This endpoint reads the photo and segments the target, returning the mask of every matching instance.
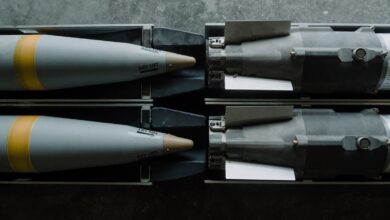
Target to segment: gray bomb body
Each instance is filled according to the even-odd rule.
[[[168,52],[147,48],[132,44],[67,37],[44,35],[0,35],[0,76],[2,79],[0,83],[0,90],[47,90],[68,88],[111,83],[129,81],[151,76],[190,66],[196,61],[193,58]]]
[[[294,91],[320,93],[345,92],[374,93],[380,90],[388,90],[390,86],[390,72],[387,67],[388,63],[387,52],[390,48],[389,34],[377,34],[368,27],[353,31],[335,31],[328,27],[291,27],[290,34],[243,42],[239,44],[228,44],[223,48],[208,48],[210,69],[222,70],[230,74],[291,81]]]
[[[74,169],[127,163],[139,160],[148,157],[157,156],[176,151],[179,148],[168,147],[167,140],[167,134],[137,128],[129,126],[97,122],[42,116],[0,116],[0,172],[43,172]],[[172,137],[181,141],[187,141],[187,147],[193,143],[188,140],[168,135],[168,139]]]
[[[210,145],[221,149],[229,160],[245,161],[277,166],[293,168],[297,178],[332,178],[344,175],[355,175],[371,177],[376,177],[382,174],[390,172],[387,142],[390,135],[388,128],[389,124],[388,116],[381,116],[372,110],[366,110],[359,113],[338,113],[328,109],[295,109],[291,120],[287,120],[263,123],[228,129],[224,132],[216,132],[210,131]]]

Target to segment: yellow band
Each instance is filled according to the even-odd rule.
[[[35,57],[36,45],[41,35],[24,35],[26,36],[21,36],[16,45],[14,53],[14,68],[20,83],[27,90],[43,90],[44,88],[39,80],[38,75],[36,70]]]
[[[7,151],[9,163],[12,169],[16,172],[36,172],[31,160],[30,155],[30,139],[31,131],[35,122],[38,120],[39,116],[20,116],[16,118],[11,127],[8,134],[7,147]]]

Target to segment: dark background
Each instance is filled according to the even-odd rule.
[[[0,219],[134,219],[138,218],[153,219],[318,219],[388,219],[390,210],[390,186],[381,185],[203,185],[200,177],[185,180],[156,184],[152,186],[107,186],[45,185],[0,185]],[[307,1],[303,0],[204,0],[200,1],[186,0],[166,0],[162,1],[144,0],[90,0],[86,1],[56,0],[49,1],[41,0],[0,0],[0,25],[90,24],[127,23],[153,23],[159,26],[176,28],[203,34],[204,22],[222,22],[228,19],[255,20],[290,19],[294,22],[380,23],[390,23],[390,1],[384,0]]]
[[[193,180],[171,183],[157,184],[153,186],[95,186],[17,185],[4,185],[0,187],[0,208],[2,219],[157,219],[311,219],[388,219],[390,203],[390,186],[376,185],[365,186],[349,185],[207,185]]]

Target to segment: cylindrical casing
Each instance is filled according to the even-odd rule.
[[[318,27],[298,28],[293,27],[290,35],[257,40],[234,45],[226,45],[223,49],[209,48],[208,52],[210,69],[223,70],[228,74],[232,74],[292,81],[294,91],[320,93],[343,92],[352,92],[373,93],[381,89],[387,89],[382,86],[386,73],[383,65],[389,45],[383,39],[384,33],[380,37],[371,30],[365,29],[357,31],[334,31],[330,28]],[[358,50],[363,58],[356,55]]]
[[[129,81],[154,75],[163,73],[167,71],[166,66],[167,61],[166,52],[131,44],[57,36],[45,35],[0,35],[0,79],[0,90],[50,90],[102,84]]]
[[[52,117],[40,116],[0,116],[0,172],[44,172],[110,165],[127,163],[147,157],[156,156],[167,153],[163,146],[163,134],[129,126]]]
[[[210,145],[218,147],[223,151],[229,160],[239,160],[294,168],[297,178],[331,178],[342,175],[361,175],[369,177],[375,177],[389,170],[387,139],[389,135],[387,128],[387,122],[373,110],[366,110],[359,113],[337,113],[332,110],[322,109],[296,109],[291,120],[260,124],[228,129],[224,132],[210,132]],[[367,146],[359,146],[359,142],[366,143],[371,143]]]

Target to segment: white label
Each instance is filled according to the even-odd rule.
[[[228,90],[248,90],[271,91],[292,91],[293,89],[292,84],[290,81],[282,80],[270,79],[254,77],[242,76],[234,76],[225,74],[225,89]]]
[[[225,160],[225,171],[226,179],[247,180],[273,180],[292,181],[296,180],[294,171],[292,168],[286,167],[275,166],[262,164],[243,162]]]

